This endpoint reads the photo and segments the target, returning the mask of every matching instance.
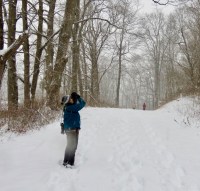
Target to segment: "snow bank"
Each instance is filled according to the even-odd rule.
[[[181,125],[183,127],[190,127],[199,128],[200,126],[200,98],[198,97],[182,97],[167,104],[162,107],[161,110],[164,110],[174,114],[174,121],[175,121]]]
[[[66,169],[61,164],[64,156],[64,152],[66,144],[66,136],[60,134],[59,120],[37,131],[36,130],[20,136],[13,135],[6,139],[0,142],[0,183],[2,191],[90,191],[200,191],[200,167],[199,163],[200,159],[200,134],[198,128],[183,128],[186,124],[177,123],[178,115],[182,121],[181,116],[187,115],[186,111],[191,111],[185,106],[194,103],[189,99],[181,99],[171,103],[156,111],[147,111],[127,109],[95,108],[86,108],[81,111],[82,128],[80,132],[79,143],[76,154],[75,167],[72,169]],[[186,108],[179,111],[177,107],[181,105]]]

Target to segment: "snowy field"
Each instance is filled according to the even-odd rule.
[[[189,118],[186,118],[189,123],[184,122],[187,110],[182,116],[177,110],[183,111],[179,106],[184,106],[185,102],[180,100],[172,103],[156,111],[148,111],[125,109],[93,108],[86,108],[81,111],[82,127],[80,133],[78,149],[76,155],[75,167],[73,169],[65,168],[60,164],[63,159],[66,142],[66,136],[60,134],[59,118],[58,121],[43,128],[39,131],[29,132],[28,134],[19,136],[7,134],[0,138],[0,190],[3,191],[200,191],[200,129],[192,126]]]

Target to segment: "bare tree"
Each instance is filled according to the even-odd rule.
[[[103,22],[96,20],[92,20],[88,22],[87,30],[85,33],[85,37],[88,47],[88,59],[90,60],[91,64],[91,88],[90,90],[93,97],[96,101],[99,101],[100,90],[99,87],[99,58],[106,41],[109,35],[110,28],[109,25]]]
[[[56,59],[53,71],[52,79],[50,83],[49,93],[48,98],[48,102],[47,104],[53,109],[55,109],[58,103],[59,93],[61,85],[63,71],[64,71],[66,64],[68,60],[67,54],[68,44],[69,46],[69,41],[72,35],[72,26],[73,24],[76,5],[76,1],[68,1],[70,0],[66,1],[64,18],[62,24],[60,31],[59,37],[58,48],[57,52]]]
[[[23,43],[24,60],[24,106],[26,107],[30,107],[30,75],[30,59],[29,44],[29,40],[30,39],[26,38],[24,44]],[[22,1],[22,10],[23,28],[23,32],[25,33],[28,29],[28,12],[27,14],[28,8],[28,4],[27,0],[23,0],[25,1]]]
[[[117,1],[115,5],[114,6],[114,13],[116,21],[117,19],[117,24],[119,25],[121,29],[117,29],[115,33],[115,45],[117,50],[118,60],[118,71],[117,82],[116,95],[115,104],[118,108],[119,105],[120,95],[121,82],[122,72],[122,68],[123,60],[125,59],[125,55],[130,52],[131,47],[131,43],[130,42],[134,40],[132,37],[136,35],[137,36],[135,32],[134,32],[138,18],[136,17],[138,9],[136,1],[134,7],[132,7],[133,4],[128,0],[123,0],[121,1]]]
[[[31,100],[33,105],[35,97],[35,96],[37,85],[39,72],[40,70],[40,65],[43,48],[42,50],[42,42],[43,26],[43,1],[41,0],[39,0],[38,19],[39,18],[38,24],[37,37],[36,50],[35,59],[33,75],[31,89]]]
[[[4,28],[3,13],[3,6],[2,2],[3,4],[2,0],[0,0],[0,50],[3,50],[4,46]],[[2,59],[2,55],[0,55],[1,56],[0,63],[0,90],[1,88],[3,76],[5,69],[6,66],[5,61],[3,63]]]
[[[18,108],[18,92],[17,77],[16,64],[16,60],[15,55],[12,55],[12,56],[8,58],[8,109]],[[16,14],[17,0],[12,0],[14,1],[9,1],[9,7],[8,18],[9,16],[8,23],[8,46],[11,46],[14,42],[15,40],[16,24],[17,19]]]
[[[149,15],[146,16],[146,24],[144,24],[145,36],[145,40],[144,40],[150,59],[150,60],[153,64],[154,72],[154,93],[155,93],[154,97],[155,99],[154,104],[154,108],[157,108],[159,104],[160,96],[161,69],[164,62],[165,54],[166,51],[168,46],[168,42],[165,38],[164,31],[165,22],[164,24],[164,16],[162,13],[158,12],[159,13],[153,13]]]
[[[47,19],[47,28],[48,26],[47,33],[47,39],[49,39],[49,41],[47,45],[46,52],[46,60],[45,77],[45,82],[44,80],[45,85],[44,85],[46,90],[46,94],[49,95],[50,91],[50,87],[52,79],[53,73],[54,54],[55,53],[54,46],[54,44],[53,40],[55,40],[52,37],[54,33],[54,20],[55,12],[56,0],[52,0],[47,2],[49,7],[49,9]]]
[[[177,16],[179,22],[180,32],[180,40],[178,44],[179,44],[180,50],[182,56],[179,63],[187,78],[187,87],[184,89],[188,91],[186,92],[191,92],[195,93],[200,91],[200,69],[199,65],[200,65],[199,61],[200,57],[199,55],[200,49],[199,43],[200,33],[200,24],[199,20],[200,16],[200,2],[196,1],[188,6],[186,6],[180,10],[178,15]],[[183,17],[186,16],[187,14],[187,17]]]
[[[78,34],[81,34],[81,31],[79,31],[80,28],[79,23],[75,23],[75,22],[79,21],[80,17],[80,0],[74,0],[76,1],[75,14],[74,19],[74,23],[72,31],[72,41],[73,39],[72,48],[72,79],[71,84],[72,82],[71,88],[72,86],[72,91],[78,91],[78,76],[80,69],[80,40],[81,36]],[[80,83],[81,84],[82,84],[81,80]],[[82,87],[81,85],[80,87]]]
[[[180,39],[178,26],[176,17],[174,14],[170,14],[168,18],[165,29],[166,30],[165,35],[168,41],[168,46],[166,52],[165,51],[166,56],[163,69],[162,74],[164,78],[163,83],[163,92],[165,95],[165,100],[167,101],[173,99],[179,92],[180,94],[179,89],[181,85],[180,82],[181,81],[183,80],[179,74],[180,69],[179,68],[177,62],[179,51],[178,43]]]

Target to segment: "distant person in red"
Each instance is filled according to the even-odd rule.
[[[143,110],[146,110],[146,105],[147,104],[143,103]]]

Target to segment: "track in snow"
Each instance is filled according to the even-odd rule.
[[[3,186],[3,190],[7,191],[18,190],[23,191],[27,190],[32,191],[40,190],[47,191],[136,191],[199,191],[198,183],[190,179],[186,168],[182,165],[185,163],[177,158],[178,153],[171,147],[171,142],[176,141],[172,135],[174,128],[181,130],[178,126],[172,119],[170,115],[161,112],[143,111],[119,109],[102,109],[88,108],[81,111],[82,127],[80,134],[78,149],[76,155],[76,165],[74,169],[67,169],[58,164],[63,157],[66,141],[64,136],[60,134],[59,124],[55,123],[38,132],[30,133],[27,136],[17,137],[12,140],[0,145],[0,152],[4,154],[0,162],[0,172],[5,172],[0,182]],[[13,184],[8,184],[11,179]]]

